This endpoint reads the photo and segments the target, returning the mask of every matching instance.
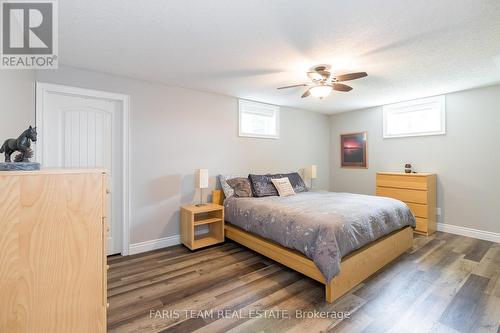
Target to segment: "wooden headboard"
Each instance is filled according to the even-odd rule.
[[[213,190],[212,193],[212,203],[216,204],[223,205],[224,197],[225,199],[224,192],[221,190]]]

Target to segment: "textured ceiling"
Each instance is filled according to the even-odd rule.
[[[68,65],[178,86],[219,93],[248,99],[328,113],[339,112],[482,86],[500,82],[500,0],[356,0],[352,1],[324,0],[304,1],[292,0],[105,0],[65,0],[59,2],[60,63]],[[278,91],[275,87],[307,81],[305,73],[312,65],[328,62],[336,74],[358,71],[368,71],[369,77],[351,82],[354,90],[348,93],[335,92],[325,99],[300,99],[303,87]]]

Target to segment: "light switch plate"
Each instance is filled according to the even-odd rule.
[[[441,216],[441,208],[437,207],[439,208],[436,208],[436,214],[437,216]]]

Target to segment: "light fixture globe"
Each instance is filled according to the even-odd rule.
[[[331,93],[332,89],[332,87],[327,85],[318,85],[311,88],[310,87],[310,92],[312,96],[319,98],[323,98],[327,96]]]

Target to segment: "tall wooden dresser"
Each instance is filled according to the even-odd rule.
[[[106,177],[102,170],[43,170],[34,172],[0,172],[0,332],[106,332],[106,272],[107,268],[106,257],[107,224],[105,220]]]
[[[392,172],[378,172],[376,178],[376,195],[394,198],[402,201],[406,203],[416,218],[416,224],[415,233],[426,235],[430,235],[436,231],[436,175],[429,173],[421,173],[411,174]]]

